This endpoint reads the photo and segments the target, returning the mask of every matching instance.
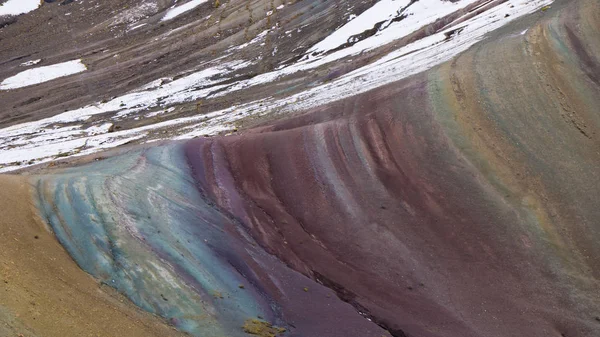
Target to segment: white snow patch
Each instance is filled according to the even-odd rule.
[[[42,61],[41,59],[36,59],[38,60],[33,60],[25,62],[19,65],[24,67],[29,66],[36,65]]]
[[[421,0],[409,5],[411,0],[381,0],[367,10],[315,45],[309,50],[308,54],[325,52],[336,48],[348,42],[354,42],[352,37],[374,27],[378,22],[384,22],[375,35],[357,43],[351,47],[355,51],[371,49],[388,43],[410,34],[442,17],[448,15],[477,1],[478,0],[465,0],[454,3],[449,1],[433,0]],[[398,22],[392,22],[393,18],[400,14],[407,16]],[[405,7],[405,11],[401,12]]]
[[[88,135],[94,135],[101,134],[109,132],[109,131],[113,125],[112,123],[104,123],[104,124],[92,126],[86,129],[85,131],[86,131]]]
[[[113,148],[144,137],[146,134],[142,133],[124,137],[115,136],[111,133],[85,138],[78,138],[61,142],[45,144],[45,143],[33,145],[17,148],[11,151],[2,151],[2,157],[0,157],[0,172],[5,172],[32,165],[46,162],[53,161],[56,156],[78,156],[90,154],[105,149]],[[10,163],[15,162],[23,163],[23,165],[11,166],[3,166],[2,164]],[[33,163],[29,164],[30,160]]]
[[[206,2],[208,0],[192,0],[187,3],[173,8],[169,10],[161,20],[161,21],[165,21],[170,20],[180,15],[193,9]]]
[[[146,23],[141,23],[143,24],[139,24],[134,26],[130,28],[129,27],[129,31],[132,31],[138,28],[140,28],[148,24]]]
[[[30,12],[38,8],[41,4],[40,0],[9,0],[0,6],[0,16],[7,15],[18,15]]]
[[[248,42],[243,44],[236,47],[233,47],[226,51],[230,52],[229,51],[242,49],[250,45],[261,41],[265,38],[269,31],[267,29],[256,36],[255,38]]]
[[[88,69],[87,68],[80,59],[62,63],[30,69],[8,78],[0,83],[0,90],[14,89],[24,87],[49,81],[58,78],[82,72]]]

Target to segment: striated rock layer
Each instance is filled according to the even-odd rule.
[[[0,238],[2,245],[0,251],[0,330],[0,337],[54,337],[77,336],[93,337],[97,336],[164,337],[181,337],[187,335],[176,331],[164,322],[132,305],[128,300],[108,287],[101,286],[89,275],[84,272],[76,265],[68,254],[41,222],[37,221],[34,210],[31,206],[30,189],[26,177],[0,175],[0,208],[2,212],[0,219]]]
[[[198,336],[245,336],[243,325],[249,319],[263,320],[283,329],[288,336],[472,336],[600,336],[600,146],[600,8],[595,0],[557,3],[553,13],[531,26],[505,28],[451,62],[405,80],[319,108],[302,115],[237,136],[199,139],[130,152],[124,155],[32,179],[36,185],[39,211],[76,262],[86,271],[119,290],[142,308],[167,318],[179,328]]]

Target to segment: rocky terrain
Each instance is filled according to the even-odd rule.
[[[543,14],[542,8],[551,0],[385,1],[381,2],[341,1],[332,2],[314,1],[198,1],[182,4],[166,1],[90,1],[46,2],[38,9],[16,17],[17,21],[1,29],[0,74],[0,105],[6,108],[0,113],[0,171],[9,171],[62,158],[88,154],[125,144],[135,144],[166,139],[187,139],[199,136],[230,133],[351,96],[420,72],[449,59],[485,37],[490,32],[528,14],[530,20]],[[73,74],[35,83],[51,74],[60,75],[69,69]]]

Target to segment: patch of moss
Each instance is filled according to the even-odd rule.
[[[245,333],[262,337],[275,337],[282,334],[286,332],[285,328],[274,326],[271,323],[257,319],[248,319],[245,323],[243,327],[242,327]]]

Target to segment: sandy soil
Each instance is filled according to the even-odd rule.
[[[22,336],[27,337],[38,336],[55,337],[74,336],[184,336],[157,318],[134,307],[129,301],[105,287],[101,287],[94,279],[79,268],[52,235],[36,220],[30,203],[29,188],[26,178],[13,176],[0,176],[0,208],[2,212],[0,219],[0,240],[2,244],[0,251],[0,336]]]

